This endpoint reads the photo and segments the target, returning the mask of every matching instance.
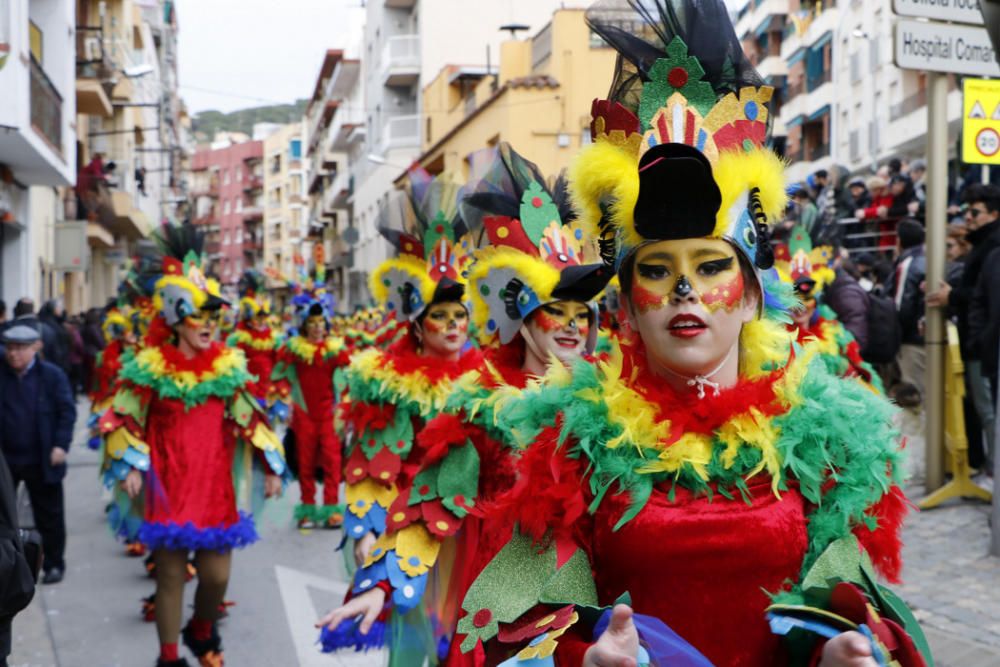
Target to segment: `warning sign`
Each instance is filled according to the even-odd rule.
[[[963,119],[962,160],[967,163],[976,164],[1000,164],[1000,79],[983,79],[965,78],[963,84]]]

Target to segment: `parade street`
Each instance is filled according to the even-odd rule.
[[[98,455],[82,446],[85,431],[79,425],[67,480],[69,541],[67,553],[67,578],[57,586],[41,587],[30,607],[17,617],[14,624],[14,651],[9,660],[11,667],[133,667],[146,666],[157,645],[154,631],[140,617],[140,599],[152,593],[153,583],[145,575],[141,559],[128,558],[106,528],[103,497],[97,479]],[[340,531],[301,531],[294,528],[289,519],[298,488],[290,487],[279,501],[269,505],[260,524],[261,542],[236,554],[230,591],[235,591],[229,617],[224,622],[227,663],[236,667],[253,666],[349,667],[386,664],[383,653],[322,655],[315,643],[318,633],[311,624],[344,596],[346,580],[342,553],[336,552]],[[933,647],[938,667],[994,667],[1000,664],[1000,605],[992,582],[1000,581],[1000,560],[987,557],[987,504],[961,503],[910,515],[904,534],[904,584],[899,591],[912,606]],[[30,512],[22,512],[26,524],[30,524]]]
[[[154,583],[144,575],[143,559],[129,558],[108,531],[103,510],[105,503],[97,477],[98,456],[83,445],[85,431],[78,427],[66,483],[68,528],[67,577],[58,586],[40,587],[30,607],[16,617],[14,632],[14,650],[8,664],[21,667],[143,667],[156,652],[156,637],[152,623],[143,623],[140,614],[141,598],[151,595]],[[342,599],[346,588],[342,554],[335,551],[342,534],[338,531],[299,531],[292,526],[290,519],[298,488],[289,488],[280,501],[269,504],[259,525],[262,541],[236,554],[229,599],[236,603],[224,623],[227,664],[262,666],[353,666],[380,664],[384,661],[375,654],[357,657],[347,654],[324,656],[314,644],[319,632],[312,627],[317,618]],[[193,595],[194,587],[189,586],[187,603]],[[30,512],[26,513],[24,525],[30,525]]]

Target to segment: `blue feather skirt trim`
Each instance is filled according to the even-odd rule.
[[[203,550],[226,551],[247,546],[259,540],[252,516],[241,511],[239,521],[235,524],[210,527],[197,527],[191,522],[181,525],[174,523],[155,523],[144,521],[138,531],[137,539],[151,549],[164,548],[172,550]]]
[[[341,622],[335,630],[330,630],[324,626],[321,631],[318,641],[321,647],[322,652],[328,653],[343,649],[351,648],[357,652],[365,652],[385,647],[385,638],[386,624],[382,621],[375,621],[367,635],[361,634],[359,628],[360,618]]]

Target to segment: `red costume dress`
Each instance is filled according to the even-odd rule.
[[[496,419],[530,437],[532,443],[518,463],[518,484],[491,511],[521,529],[468,590],[459,627],[467,651],[479,650],[479,640],[491,639],[485,664],[495,664],[547,629],[557,665],[579,665],[590,641],[593,618],[567,631],[584,613],[572,612],[534,628],[532,622],[567,605],[609,606],[628,592],[636,614],[662,621],[716,665],[755,666],[798,664],[813,657],[814,643],[802,639],[790,650],[769,627],[765,610],[772,601],[815,605],[807,586],[832,587],[838,579],[857,583],[888,599],[892,594],[875,582],[872,566],[891,581],[898,577],[900,566],[898,531],[906,504],[899,486],[899,454],[888,405],[855,381],[832,378],[809,347],[783,370],[755,374],[717,396],[677,395],[648,371],[642,346],[637,344],[598,370],[577,365],[573,377],[553,378],[505,405]],[[903,605],[881,609],[888,644],[902,664],[921,664],[914,642],[923,641]],[[521,582],[497,589],[498,576],[518,571]]]
[[[318,522],[325,522],[340,511],[338,507],[341,475],[341,442],[334,430],[334,411],[335,401],[334,372],[348,363],[349,355],[342,339],[328,336],[321,344],[313,344],[300,335],[289,339],[277,352],[277,360],[272,378],[282,399],[291,396],[293,405],[291,423],[298,455],[298,472],[301,494],[301,503],[296,509],[296,519],[312,519]],[[323,470],[323,507],[316,508],[316,467]]]
[[[248,393],[251,381],[242,352],[214,343],[209,350],[190,359],[183,356],[174,345],[167,343],[142,349],[121,371],[121,385],[108,412],[100,420],[106,443],[105,478],[110,483],[123,479],[132,468],[147,473],[138,538],[151,548],[190,550],[225,550],[248,545],[258,539],[251,515],[238,506],[238,495],[254,465],[262,465],[278,476],[286,473],[282,449],[257,401]],[[120,531],[129,522],[125,516],[111,516]]]
[[[271,378],[277,355],[277,349],[281,340],[280,332],[269,327],[260,329],[250,326],[247,322],[241,321],[236,326],[234,332],[228,337],[228,344],[242,350],[247,359],[247,369],[256,378],[250,389],[251,394],[260,400],[267,399],[273,392]]]

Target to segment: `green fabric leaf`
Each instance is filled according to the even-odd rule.
[[[585,552],[578,549],[562,567],[558,569],[553,577],[546,583],[539,596],[539,601],[545,603],[564,604],[595,605],[599,602],[590,564]]]
[[[112,406],[115,413],[131,417],[134,420],[141,426],[145,425],[148,404],[145,404],[137,393],[128,387],[121,387],[115,394],[113,399]]]
[[[393,417],[393,421],[383,429],[372,430],[367,428],[361,440],[362,449],[367,459],[371,460],[380,450],[386,448],[405,459],[413,445],[414,433],[412,419],[406,411],[397,410]]]
[[[256,401],[244,392],[240,392],[235,397],[230,406],[230,415],[240,427],[246,428],[251,421],[255,411]]]
[[[688,103],[704,117],[716,103],[717,95],[711,84],[701,80],[705,73],[698,59],[688,55],[688,47],[681,38],[675,37],[667,47],[667,57],[658,59],[650,70],[649,74],[650,80],[644,84],[638,114],[644,130],[650,129],[653,117],[659,109],[665,106],[667,101],[675,92],[679,92],[687,99]],[[683,80],[683,85],[676,87],[671,84],[672,74],[676,80]],[[676,76],[680,71],[684,71],[682,76]]]
[[[522,196],[520,206],[520,219],[523,229],[530,240],[538,247],[541,242],[545,230],[553,220],[559,225],[561,220],[558,209],[551,197],[539,183],[533,180],[529,183]]]
[[[418,473],[414,479],[409,500],[407,505],[415,505],[424,502],[436,499],[439,495],[438,486],[438,480],[441,464],[439,463],[423,469]]]
[[[478,495],[480,472],[480,460],[477,450],[470,441],[461,446],[452,448],[441,463],[437,481],[438,495],[443,499],[453,500],[458,496],[468,499],[474,498]]]
[[[458,623],[458,633],[465,636],[462,645],[462,652],[471,651],[479,640],[486,642],[497,634],[499,622],[509,623],[514,621],[538,604],[540,593],[555,573],[556,554],[553,548],[540,553],[529,538],[516,530],[512,538],[489,563],[472,584],[461,606],[467,613]],[[475,620],[479,616],[482,627],[476,627]],[[488,610],[489,621],[482,623],[487,614],[481,610]]]
[[[444,211],[439,210],[429,224],[424,233],[423,239],[425,258],[429,261],[433,261],[433,255],[435,247],[440,240],[444,239],[450,244],[454,244],[454,231],[453,226],[445,215]]]

